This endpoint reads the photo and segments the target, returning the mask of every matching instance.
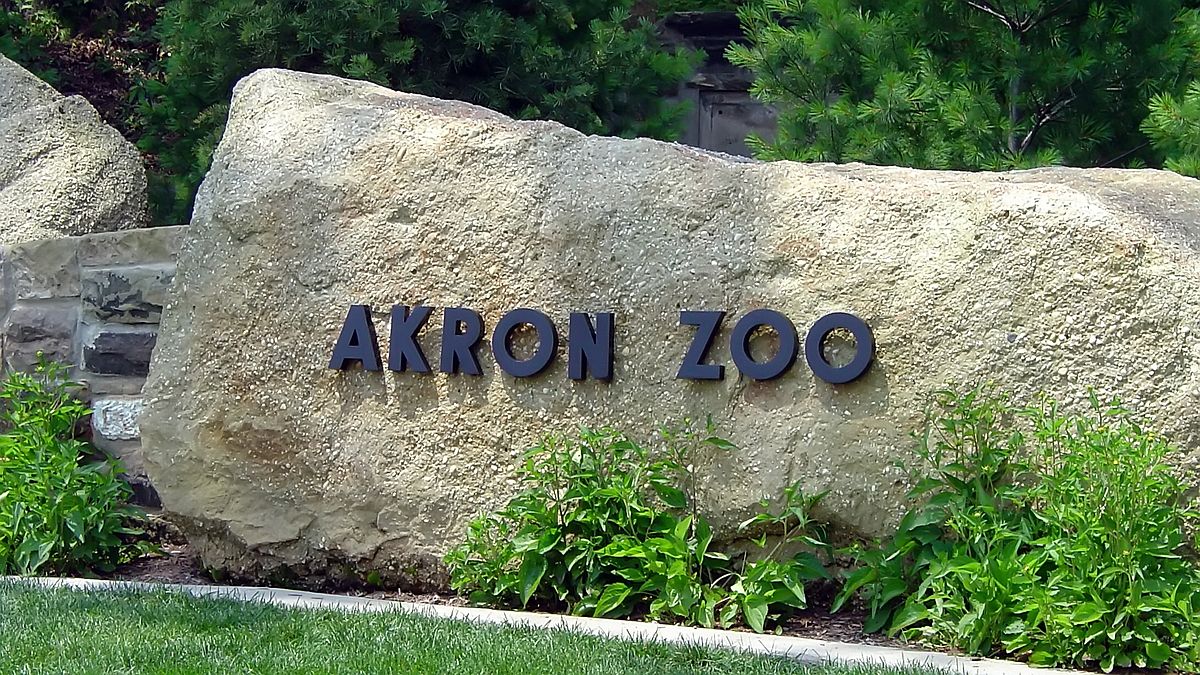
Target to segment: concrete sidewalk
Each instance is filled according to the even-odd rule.
[[[401,611],[431,617],[475,623],[560,630],[631,641],[659,642],[676,645],[697,645],[788,658],[805,663],[853,663],[900,666],[925,666],[968,675],[1057,675],[1083,672],[1038,668],[1006,661],[954,656],[940,653],[792,637],[617,620],[392,601],[261,587],[164,584],[69,578],[38,578],[0,577],[0,583],[14,583],[46,588],[58,588],[86,591],[171,591],[204,598],[219,598],[261,602],[284,607],[332,609],[354,612],[378,612]]]

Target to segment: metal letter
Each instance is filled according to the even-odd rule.
[[[443,329],[439,370],[444,373],[462,373],[470,375],[480,375],[482,371],[476,354],[483,332],[483,323],[479,314],[473,310],[462,308],[444,308]]]
[[[365,371],[381,371],[378,343],[369,305],[351,305],[339,336],[334,348],[329,368],[341,370],[346,370],[356,362],[360,364]]]
[[[711,380],[721,380],[724,376],[724,365],[703,363],[725,315],[725,311],[691,311],[685,310],[680,312],[680,325],[690,325],[698,327],[694,338],[676,375],[676,379]]]
[[[817,377],[832,384],[842,384],[850,382],[865,374],[873,360],[875,348],[875,342],[872,331],[863,320],[849,313],[835,312],[824,316],[817,320],[808,333],[805,340],[805,358],[810,368]],[[856,341],[856,354],[850,363],[844,366],[835,368],[826,361],[822,352],[823,343],[830,333],[839,328],[845,329],[853,335]]]
[[[741,372],[752,379],[760,381],[775,379],[781,376],[793,365],[798,353],[798,337],[795,327],[785,316],[773,310],[765,309],[757,309],[748,313],[736,323],[730,337],[731,357]],[[749,352],[750,337],[758,326],[768,326],[778,334],[780,344],[778,353],[766,362],[760,363],[753,360]]]
[[[569,320],[568,351],[568,377],[573,380],[585,380],[589,369],[594,379],[608,381],[612,380],[614,357],[614,314],[610,312],[602,312],[595,315],[596,322],[594,328],[588,313],[571,313]]]
[[[515,377],[529,377],[540,373],[550,365],[557,351],[557,333],[552,321],[543,313],[532,309],[520,308],[506,313],[497,324],[494,330],[491,342],[492,353],[497,363],[503,371]],[[521,324],[531,325],[538,337],[538,348],[530,358],[523,360],[516,359],[511,352],[509,341],[510,334]]]
[[[432,307],[422,306],[413,307],[411,313],[408,306],[394,305],[392,309],[388,365],[389,371],[402,372],[406,370],[417,373],[429,373],[431,369],[425,356],[416,340],[416,336],[428,320],[432,311]]]

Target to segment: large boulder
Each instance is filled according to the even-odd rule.
[[[140,154],[127,140],[102,120],[96,110],[81,96],[64,96],[13,62],[0,55],[0,245],[10,245],[35,240],[144,226],[147,220],[146,175]]]
[[[521,122],[469,105],[390,91],[370,83],[266,69],[238,84],[225,134],[201,190],[154,356],[141,428],[149,473],[167,508],[181,520],[208,565],[242,574],[327,572],[341,566],[416,583],[438,583],[437,557],[462,537],[467,519],[511,495],[519,454],[545,432],[605,423],[645,438],[660,424],[710,414],[739,449],[698,460],[703,509],[725,528],[797,479],[810,491],[830,490],[823,515],[866,535],[885,532],[902,512],[905,480],[893,462],[908,458],[928,393],[950,383],[992,379],[1022,395],[1042,390],[1079,402],[1088,386],[1119,395],[1190,449],[1200,429],[1198,327],[1200,312],[1200,183],[1164,172],[1055,169],[1002,174],[929,172],[892,168],[741,162],[668,143],[587,136],[550,122]],[[484,341],[480,376],[333,370],[328,365],[351,304],[373,305],[383,360],[388,359],[388,311],[393,303],[470,308],[481,312],[487,331],[510,309],[529,306],[547,313],[566,337],[569,312],[616,312],[615,371],[611,382],[569,380],[563,351],[540,376],[519,379],[500,372]],[[755,307],[779,310],[804,332],[820,315],[843,310],[865,319],[877,341],[876,362],[863,378],[840,386],[817,379],[802,359],[778,380],[751,381],[733,366],[728,340],[732,323]],[[730,314],[709,358],[726,366],[725,380],[701,382],[674,377],[695,331],[679,324],[679,310],[725,310]],[[442,330],[439,308],[419,338],[436,371]],[[777,348],[769,334],[754,348],[762,359]]]

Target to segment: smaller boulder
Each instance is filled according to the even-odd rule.
[[[11,245],[28,241],[138,227],[147,225],[146,174],[140,153],[123,136],[103,121],[95,109],[81,96],[64,96],[8,58],[0,56],[0,245]]]

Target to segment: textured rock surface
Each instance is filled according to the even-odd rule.
[[[80,265],[90,267],[102,267],[159,262],[163,263],[175,261],[182,240],[188,229],[187,224],[177,226],[159,226],[127,231],[99,233],[85,237],[79,242],[78,257]]]
[[[9,281],[15,301],[53,298],[74,297],[80,295],[80,277],[77,256],[78,238],[65,237],[21,244],[12,247],[5,253],[9,263],[10,277]]]
[[[160,319],[162,306],[174,275],[174,264],[130,268],[99,268],[87,270],[80,279],[83,308],[98,320],[132,324],[157,324]]]
[[[148,374],[151,357],[156,340],[156,331],[152,329],[131,329],[115,326],[105,326],[93,330],[92,335],[84,340],[82,351],[82,366],[85,371],[103,375],[114,375],[144,377]]]
[[[94,433],[108,440],[134,440],[139,438],[138,420],[143,410],[143,403],[141,399],[98,399],[91,402],[93,413],[92,425]]]
[[[0,55],[0,244],[10,244],[60,236],[121,229],[146,224],[146,175],[139,152],[115,130],[104,123],[94,108],[80,96],[64,97],[13,62]]]
[[[8,312],[4,322],[4,334],[3,338],[5,367],[26,371],[37,363],[39,351],[47,360],[70,363],[74,360],[73,342],[78,319],[78,306],[64,302],[39,305],[19,305]]]
[[[588,137],[554,124],[517,122],[475,107],[392,92],[373,85],[283,71],[260,71],[238,85],[227,131],[202,189],[163,320],[141,424],[148,470],[168,509],[182,516],[208,565],[252,574],[283,565],[301,573],[323,571],[341,563],[436,583],[435,558],[461,537],[467,519],[509,495],[518,455],[544,431],[604,422],[640,434],[671,420],[710,413],[741,450],[699,462],[704,509],[726,526],[747,514],[757,500],[798,479],[811,491],[831,490],[824,515],[869,534],[886,530],[899,516],[905,485],[892,462],[907,458],[927,393],[951,382],[992,378],[1024,395],[1042,389],[1078,401],[1088,385],[1118,394],[1190,449],[1200,433],[1200,355],[1196,336],[1200,305],[1200,183],[1161,172],[1049,170],[1000,174],[958,174],[853,166],[740,163],[660,142]],[[474,307],[491,327],[506,310],[527,305],[546,311],[564,331],[568,311],[617,312],[615,381],[569,382],[562,353],[543,376],[518,381],[498,371],[484,347],[482,377],[330,371],[325,367],[350,303],[374,305],[381,345],[388,343],[383,309],[395,303]],[[878,342],[877,361],[865,379],[839,387],[817,381],[801,362],[775,382],[746,382],[730,364],[727,323],[711,358],[728,365],[725,381],[701,383],[673,379],[693,331],[677,325],[679,308],[728,310],[733,318],[759,306],[778,309],[803,330],[825,312],[847,310],[869,321]],[[437,313],[420,340],[434,360],[442,329]]]

